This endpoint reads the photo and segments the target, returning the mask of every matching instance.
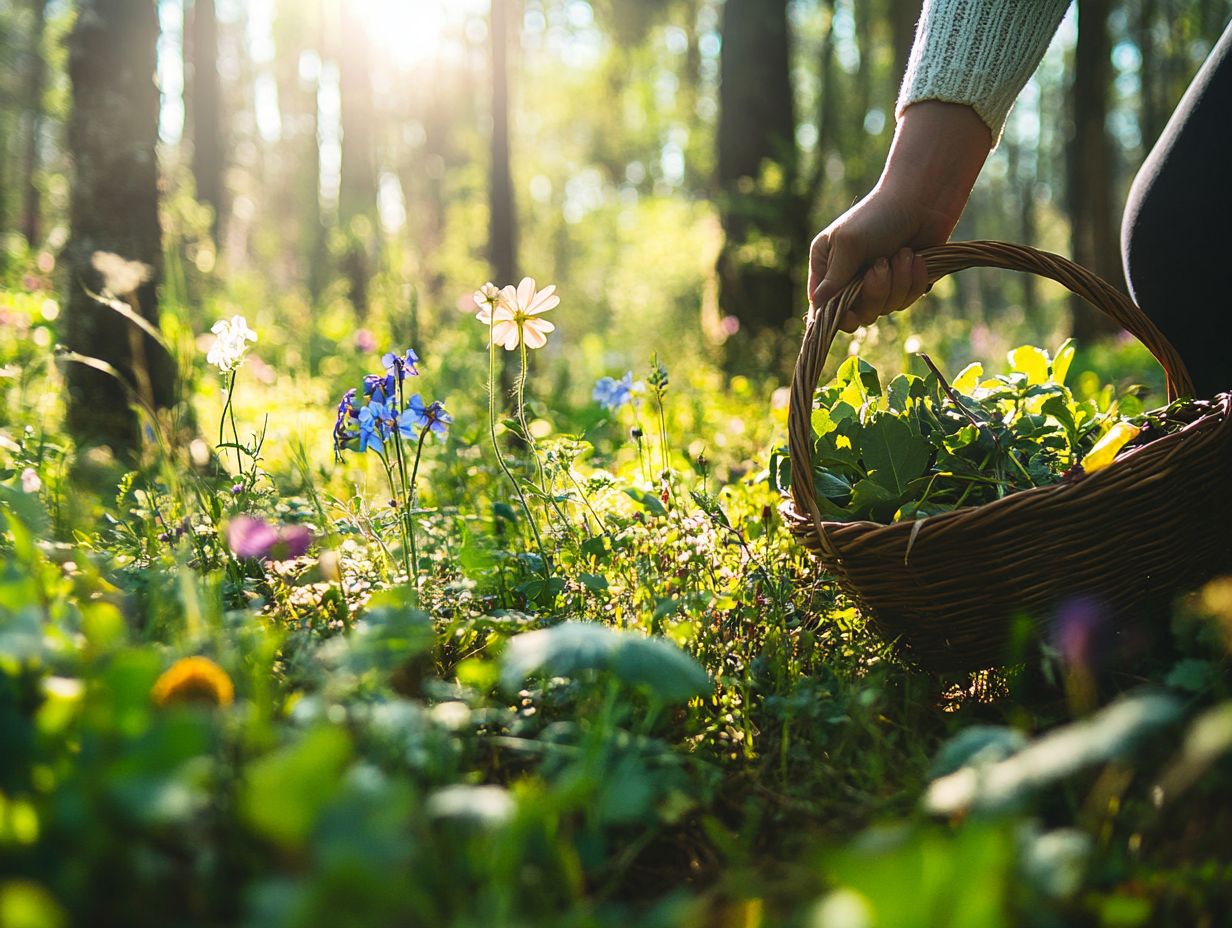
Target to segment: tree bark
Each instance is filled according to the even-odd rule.
[[[340,29],[342,45],[339,60],[339,85],[342,129],[339,204],[339,221],[347,241],[343,270],[350,283],[351,302],[361,320],[367,316],[369,308],[369,282],[372,260],[371,250],[375,229],[372,221],[376,206],[377,186],[373,133],[375,118],[370,62],[371,52],[369,39],[362,21],[343,8]]]
[[[79,0],[77,19],[68,43],[73,104],[68,126],[68,150],[74,165],[70,213],[71,237],[65,249],[66,285],[65,347],[113,367],[114,375],[77,362],[67,362],[68,427],[82,444],[108,444],[120,456],[130,455],[139,445],[138,420],[129,406],[136,401],[155,410],[170,408],[175,401],[176,381],[173,360],[159,345],[115,311],[89,295],[102,292],[108,285],[91,260],[99,252],[110,252],[127,261],[141,262],[149,268],[148,277],[128,293],[113,290],[151,324],[158,325],[157,288],[162,268],[155,151],[159,109],[155,70],[158,24],[155,0]]]
[[[800,309],[803,299],[796,282],[797,259],[806,234],[798,187],[798,156],[795,141],[795,117],[791,84],[787,0],[727,0],[723,14],[717,145],[717,173],[720,217],[725,237],[718,264],[720,311],[739,320],[742,337],[730,346],[729,358],[741,355],[749,339],[766,330],[777,330]]]
[[[21,230],[30,247],[36,247],[41,237],[41,194],[37,181],[40,142],[43,120],[43,95],[46,77],[46,63],[43,50],[46,22],[46,0],[31,0],[32,25],[29,40],[25,92],[27,111],[27,127],[22,169],[22,207]]]
[[[1078,39],[1074,55],[1074,75],[1070,97],[1073,116],[1069,141],[1068,196],[1071,219],[1071,237],[1074,260],[1097,273],[1114,286],[1125,289],[1113,203],[1115,172],[1114,150],[1106,128],[1111,72],[1111,49],[1108,25],[1111,0],[1083,0],[1079,5]],[[1088,342],[1118,331],[1119,327],[1075,296],[1071,301],[1074,338]]]
[[[499,286],[515,283],[517,245],[516,234],[516,210],[510,164],[509,115],[509,70],[508,61],[510,0],[491,0],[491,114],[492,122],[489,195],[490,217],[488,255],[494,282]]]
[[[218,34],[215,0],[192,0],[187,39],[184,44],[190,96],[188,109],[192,144],[192,167],[197,199],[213,208],[211,230],[216,240],[220,238],[224,215],[224,163],[225,139],[221,113],[221,89],[217,64],[218,54]]]

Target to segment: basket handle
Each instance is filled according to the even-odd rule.
[[[993,267],[1032,273],[1058,282],[1116,321],[1147,348],[1165,370],[1169,399],[1194,393],[1192,380],[1183,360],[1157,327],[1130,298],[1089,271],[1063,257],[1022,245],[990,241],[953,242],[917,252],[926,263],[929,284],[951,273],[971,267]],[[820,545],[828,556],[838,557],[824,529],[813,486],[811,456],[812,449],[811,416],[814,392],[842,316],[860,295],[863,277],[851,282],[822,308],[809,308],[804,337],[792,379],[788,422],[792,498],[799,514],[811,518]]]

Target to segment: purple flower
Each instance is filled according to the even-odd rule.
[[[407,407],[397,419],[398,431],[405,437],[413,438],[426,428],[439,435],[443,436],[454,419],[448,414],[440,400],[425,405],[420,394],[415,394],[407,401]]]
[[[398,382],[403,381],[406,376],[417,376],[419,372],[416,366],[420,359],[414,349],[408,348],[403,357],[391,352],[386,353],[382,358],[382,363],[387,372],[392,375],[396,375]]]
[[[376,347],[376,341],[375,337],[371,331],[365,328],[360,328],[354,334],[354,342],[355,346],[360,352],[367,353],[374,351]]]
[[[239,558],[263,558],[267,556],[271,548],[278,541],[278,533],[275,527],[261,519],[247,515],[239,515],[232,519],[227,528],[227,543],[232,552]]]
[[[239,558],[246,558],[283,560],[301,556],[307,552],[312,540],[312,531],[306,525],[291,525],[276,527],[260,518],[244,514],[231,519],[227,529],[227,543],[232,552]]]
[[[359,417],[359,411],[353,406],[357,390],[351,387],[343,396],[337,407],[337,417],[333,432],[335,453],[339,454],[348,442],[357,437],[353,427],[353,421]]]
[[[274,560],[284,560],[299,557],[306,553],[312,541],[312,532],[308,526],[296,524],[283,526],[279,529],[277,538],[269,553],[269,557]]]

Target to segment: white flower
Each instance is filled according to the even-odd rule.
[[[474,303],[481,313],[486,311],[489,312],[500,302],[501,296],[501,291],[491,282],[487,282],[474,292],[473,297]],[[486,318],[482,321],[487,322]]]
[[[536,349],[546,344],[548,334],[556,329],[554,324],[538,317],[559,305],[560,299],[555,293],[555,286],[551,285],[541,290],[536,290],[535,281],[526,276],[516,288],[511,285],[503,287],[496,302],[490,302],[486,288],[478,293],[484,294],[485,304],[476,316],[480,322],[492,326],[491,340],[511,351],[524,343],[527,348]]]
[[[39,492],[42,487],[41,479],[33,468],[27,467],[22,472],[20,476],[22,491],[27,494],[35,494]]]
[[[217,337],[207,354],[207,361],[218,368],[220,372],[225,373],[232,371],[242,364],[248,348],[247,341],[257,342],[257,334],[249,328],[244,316],[236,315],[229,320],[220,320],[213,325],[211,330]]]

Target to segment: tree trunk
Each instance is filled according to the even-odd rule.
[[[1111,71],[1111,53],[1108,23],[1111,0],[1083,0],[1079,5],[1078,39],[1074,55],[1074,75],[1070,97],[1073,115],[1069,145],[1068,188],[1073,258],[1076,262],[1094,271],[1114,286],[1125,289],[1119,247],[1119,237],[1113,213],[1113,188],[1115,177],[1114,151],[1106,127]],[[1119,327],[1076,296],[1071,300],[1074,338],[1086,343],[1119,331]]]
[[[895,67],[892,77],[900,83],[905,72],[922,7],[922,0],[890,0],[890,11]]]
[[[31,0],[32,26],[29,38],[25,91],[27,109],[27,128],[22,169],[22,207],[21,230],[30,247],[36,247],[41,237],[41,196],[37,181],[40,141],[43,119],[43,95],[46,76],[46,63],[43,50],[46,22],[46,0]]]
[[[190,99],[188,108],[192,146],[192,169],[198,201],[210,205],[213,211],[211,230],[217,242],[220,238],[224,215],[224,194],[223,183],[225,140],[221,115],[221,90],[217,64],[218,54],[218,34],[215,0],[192,0],[184,45]]]
[[[717,171],[720,217],[726,238],[718,262],[720,311],[739,320],[742,337],[729,344],[729,358],[741,357],[753,337],[764,330],[777,330],[802,307],[803,297],[797,286],[798,257],[806,234],[797,185],[798,157],[795,142],[795,118],[790,74],[787,0],[727,0],[723,15],[717,146]]]
[[[498,286],[517,282],[514,278],[516,271],[516,211],[510,165],[509,116],[509,73],[508,60],[510,0],[491,0],[491,108],[492,123],[489,198],[489,260],[494,283]]]
[[[363,22],[344,8],[341,17],[341,48],[339,60],[339,86],[341,110],[341,154],[339,204],[339,221],[347,242],[343,271],[349,281],[352,304],[361,320],[367,316],[369,308],[369,286],[375,230],[373,220],[377,194],[376,167],[373,134],[375,119],[370,62],[371,47]]]
[[[129,405],[137,402],[155,411],[173,406],[176,384],[173,360],[158,344],[109,307],[89,295],[109,288],[149,322],[157,326],[157,287],[162,267],[155,153],[159,108],[155,71],[158,24],[155,0],[79,0],[77,19],[68,43],[73,104],[68,126],[68,150],[74,166],[70,212],[71,233],[65,252],[67,297],[65,341],[69,350],[112,366],[115,375],[75,361],[66,365],[69,429],[84,444],[108,444],[120,455],[130,455],[139,445],[138,422]],[[109,283],[94,265],[95,254],[109,252],[149,268],[145,280],[126,285]]]

